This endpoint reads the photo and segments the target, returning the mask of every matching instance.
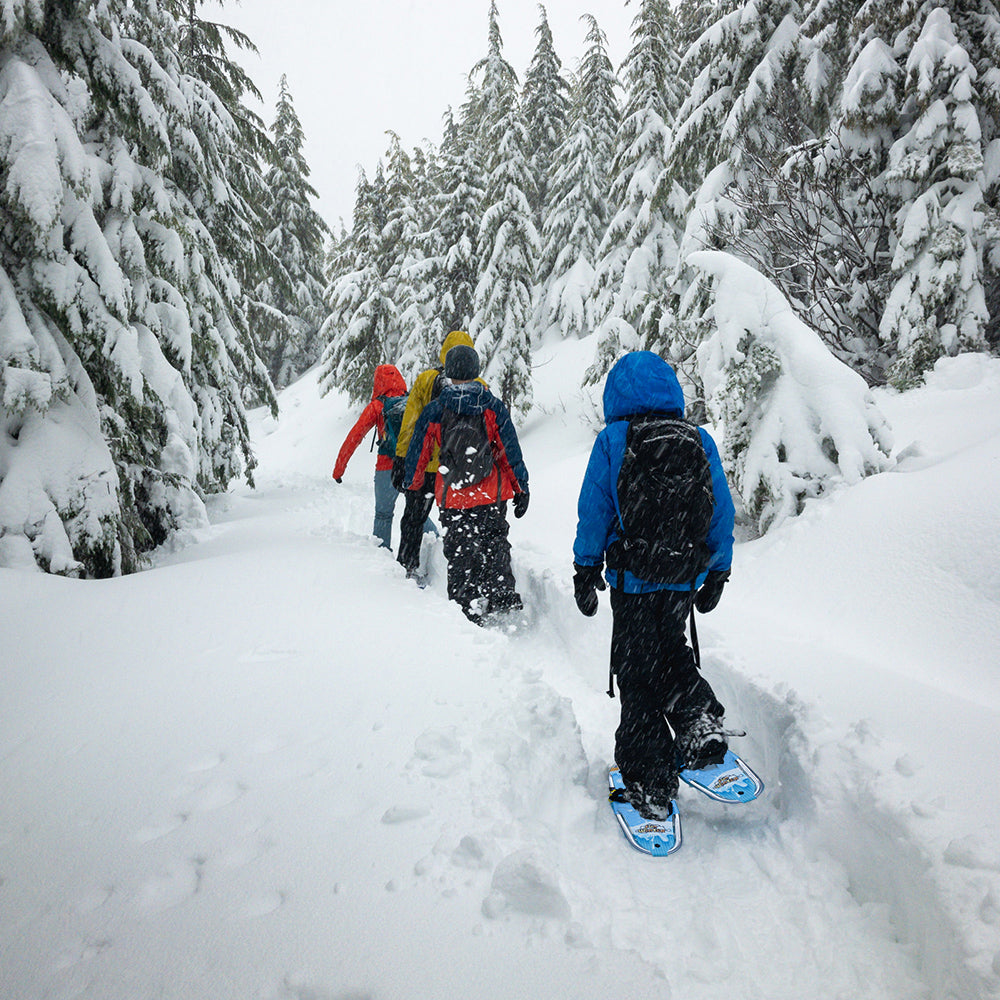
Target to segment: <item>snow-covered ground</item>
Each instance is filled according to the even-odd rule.
[[[517,636],[476,629],[447,601],[441,545],[428,546],[431,586],[419,591],[370,537],[372,457],[359,449],[340,487],[328,475],[355,413],[338,397],[319,398],[311,376],[283,393],[281,421],[255,414],[258,490],[238,489],[210,502],[211,527],[182,538],[142,575],[94,583],[0,569],[0,996],[7,1000],[386,1000],[640,996],[684,1000],[903,1000],[1000,996],[1000,604],[1000,362],[973,355],[941,362],[924,389],[877,397],[899,446],[896,469],[811,503],[802,516],[736,551],[733,578],[717,611],[700,622],[704,669],[746,737],[737,746],[769,786],[761,802],[731,810],[682,791],[685,844],[677,855],[654,861],[629,850],[604,800],[618,705],[606,697],[610,610],[585,620],[573,606],[570,569],[576,498],[593,435],[594,402],[574,387],[594,348],[585,341],[538,353],[538,410],[520,431],[533,491],[529,512],[512,526],[515,569],[534,622]]]

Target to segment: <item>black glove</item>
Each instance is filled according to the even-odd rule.
[[[341,484],[342,482],[342,477],[336,477],[335,475],[334,479],[336,483]]]
[[[603,566],[583,566],[574,563],[574,596],[578,607],[582,614],[589,617],[595,615],[598,607],[597,590],[606,590],[606,584],[603,577]]]
[[[730,570],[710,570],[707,574],[706,579],[695,595],[694,604],[697,611],[704,614],[712,611],[718,605],[724,587],[730,576]]]
[[[526,489],[520,492],[515,494],[513,498],[513,509],[515,518],[521,518],[527,511],[529,503],[529,493]]]
[[[397,492],[403,492],[405,484],[405,458],[400,456],[394,456],[391,477],[392,484]]]

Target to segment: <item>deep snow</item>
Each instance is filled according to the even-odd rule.
[[[1000,361],[973,355],[940,362],[924,389],[877,396],[897,440],[897,468],[809,503],[803,515],[736,550],[733,578],[717,611],[699,622],[705,671],[747,737],[737,745],[769,785],[761,802],[730,810],[683,790],[684,848],[666,860],[646,859],[628,849],[604,800],[618,705],[605,696],[610,615],[605,595],[596,619],[582,619],[572,602],[571,553],[576,497],[595,427],[594,398],[576,388],[594,348],[584,340],[538,352],[535,412],[520,430],[533,493],[527,517],[512,524],[515,569],[533,621],[521,635],[478,630],[446,599],[441,545],[429,544],[430,587],[420,592],[370,537],[372,457],[359,448],[340,487],[328,475],[355,412],[335,395],[320,399],[311,375],[283,393],[281,420],[254,414],[259,483],[210,500],[211,527],[185,535],[139,576],[87,583],[0,569],[0,997],[103,1000],[352,1000],[641,996],[682,1000],[980,999],[1000,996],[1000,791],[993,775],[1000,742]]]

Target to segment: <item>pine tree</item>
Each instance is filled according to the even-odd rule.
[[[558,149],[565,137],[570,105],[569,85],[561,71],[562,63],[555,51],[545,8],[539,4],[540,23],[535,30],[538,41],[523,87],[522,103],[531,153],[530,163],[534,187],[532,203],[536,228],[540,230],[549,206],[549,192]]]
[[[264,243],[270,227],[267,213],[269,192],[264,178],[264,165],[274,162],[275,150],[261,117],[245,106],[246,95],[259,102],[264,99],[244,69],[230,55],[230,49],[257,54],[257,48],[245,32],[200,16],[207,0],[164,0],[164,5],[176,18],[179,30],[179,55],[181,72],[200,92],[192,107],[191,125],[211,160],[213,169],[226,178],[224,188],[207,191],[200,187],[198,176],[182,168],[177,178],[197,209],[223,257],[232,263],[240,281],[242,304],[252,330],[268,325],[270,308],[256,297],[255,290],[270,279],[283,281],[282,266]],[[150,22],[140,14],[132,20],[141,33]],[[247,391],[256,403],[264,401],[257,392]],[[154,48],[160,40],[151,35],[148,42]]]
[[[435,345],[439,345],[443,337],[436,296],[436,279],[441,257],[441,238],[434,226],[436,206],[439,195],[440,167],[436,150],[428,141],[425,148],[416,148],[412,154],[412,190],[411,194],[413,234],[410,239],[409,254],[405,267],[407,294],[403,311],[399,318],[399,336],[394,362],[407,380],[425,368],[428,357],[436,357]]]
[[[272,227],[263,242],[280,268],[279,274],[272,274],[257,288],[257,298],[272,311],[272,323],[265,328],[268,336],[262,339],[261,350],[275,386],[286,386],[316,361],[319,355],[318,329],[326,314],[323,271],[323,240],[330,231],[309,202],[318,196],[308,180],[310,171],[303,152],[304,134],[293,104],[286,77],[282,74],[273,129],[276,158],[267,173],[267,213]]]
[[[574,101],[568,133],[555,158],[556,165],[549,196],[550,203],[543,227],[542,279],[538,296],[537,322],[542,331],[555,327],[563,337],[588,335],[596,326],[591,295],[597,250],[608,223],[608,173],[620,116],[615,90],[619,85],[606,50],[606,38],[593,17],[588,16],[587,48],[573,92]]]
[[[393,355],[385,347],[392,337],[396,318],[392,301],[385,297],[382,244],[386,221],[386,184],[383,169],[379,163],[375,179],[370,183],[362,170],[359,176],[353,226],[348,249],[351,255],[350,268],[336,276],[326,293],[330,312],[320,331],[320,337],[327,344],[321,360],[320,389],[324,395],[335,387],[344,390],[352,401],[359,402],[369,399],[375,368]]]
[[[476,290],[473,332],[488,381],[508,406],[526,413],[532,400],[530,332],[533,280],[539,249],[529,198],[533,183],[527,158],[528,138],[518,97],[516,75],[503,57],[495,2],[490,11],[489,55],[476,66],[484,79],[480,88],[482,137],[491,158],[478,241],[480,269]]]
[[[710,286],[712,330],[699,351],[700,380],[705,386],[709,415],[726,430],[720,450],[742,523],[755,535],[800,512],[808,499],[820,496],[839,483],[856,483],[866,476],[886,470],[892,445],[891,432],[863,378],[829,354],[815,333],[797,318],[774,284],[745,263],[722,251],[699,251],[691,254],[691,265],[707,276]]]
[[[0,532],[8,558],[33,559],[50,572],[103,576],[137,569],[142,554],[181,524],[205,523],[201,495],[254,468],[240,389],[241,385],[272,401],[268,377],[253,349],[236,271],[243,261],[219,247],[224,227],[210,228],[217,202],[237,196],[221,163],[243,141],[208,82],[183,70],[179,27],[171,9],[149,2],[106,0],[70,5],[5,4],[0,29],[4,68],[0,76],[0,316],[0,398],[6,434],[0,437]]]
[[[884,179],[901,205],[896,215],[897,240],[891,266],[894,280],[881,322],[882,337],[899,353],[889,377],[900,388],[915,383],[939,356],[984,349],[988,314],[985,289],[983,225],[986,215],[983,133],[975,98],[976,69],[946,7],[921,3],[914,19],[901,35],[913,39],[905,65],[904,113],[909,126],[892,147]]]
[[[471,330],[478,270],[477,246],[485,182],[471,123],[456,121],[450,109],[445,115],[443,137],[438,157],[432,207],[432,220],[427,239],[428,250],[424,274],[429,294],[426,303],[426,334],[420,354],[420,364],[425,366],[428,359],[436,359],[441,342],[450,330]]]
[[[380,242],[380,272],[383,276],[382,293],[393,319],[384,337],[385,358],[398,359],[401,344],[419,338],[422,319],[417,305],[418,291],[414,281],[414,270],[422,260],[419,242],[420,228],[416,203],[416,182],[410,155],[402,146],[398,135],[389,131],[390,145],[387,152],[386,201],[386,219]]]
[[[601,243],[595,283],[596,313],[601,319],[596,357],[585,378],[590,383],[600,380],[621,351],[638,347],[641,337],[658,328],[662,280],[675,268],[677,251],[676,236],[664,202],[657,194],[663,181],[676,95],[670,83],[676,80],[675,21],[666,0],[643,0],[633,23],[633,46],[622,68],[628,94],[612,167],[611,202],[617,208]]]

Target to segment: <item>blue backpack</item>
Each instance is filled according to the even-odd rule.
[[[379,396],[383,409],[383,418],[385,430],[384,436],[379,440],[378,454],[395,457],[398,438],[404,413],[407,405],[408,393],[400,396]]]

